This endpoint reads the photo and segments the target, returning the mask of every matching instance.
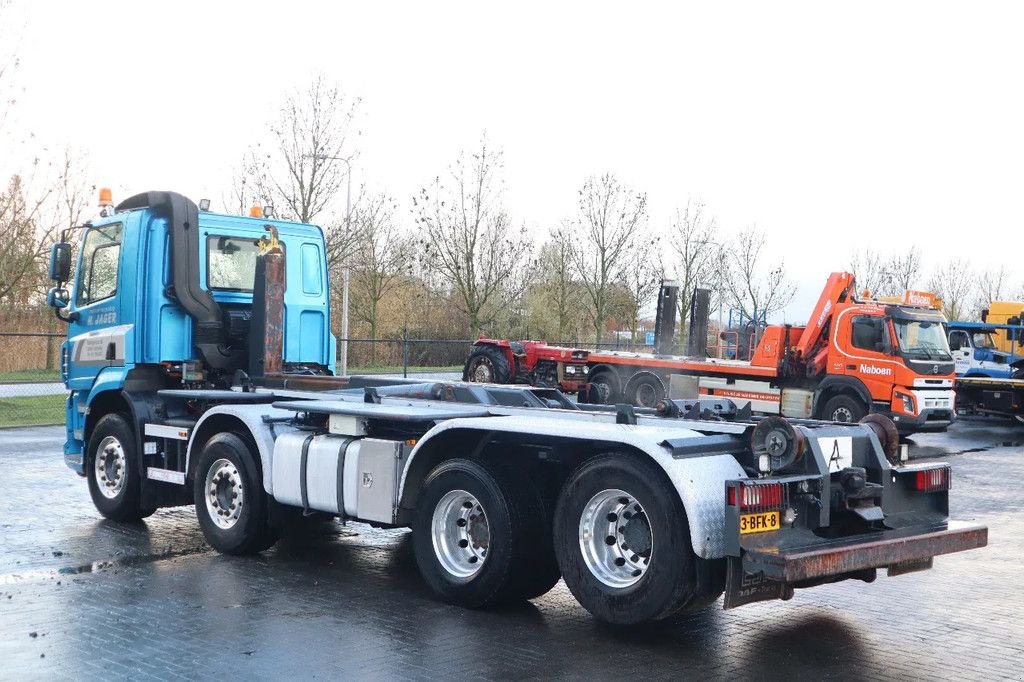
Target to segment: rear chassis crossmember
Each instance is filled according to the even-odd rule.
[[[787,598],[792,595],[792,588],[808,582],[853,577],[870,581],[874,578],[873,569],[888,568],[893,575],[907,571],[906,567],[930,568],[932,557],[986,546],[988,531],[984,526],[952,522],[925,529],[918,527],[882,531],[871,535],[831,540],[821,539],[811,544],[781,547],[773,538],[762,536],[741,541],[742,558],[730,557],[726,602],[726,608],[764,599]]]

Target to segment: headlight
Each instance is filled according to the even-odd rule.
[[[571,365],[569,365],[565,367],[565,374],[568,375],[574,375],[576,372],[576,367]]]
[[[904,412],[912,415],[916,413],[915,412],[914,400],[912,396],[906,394],[898,393],[897,396],[901,399]]]

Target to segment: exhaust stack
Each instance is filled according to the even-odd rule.
[[[662,282],[657,305],[655,328],[655,353],[663,355],[667,355],[673,352],[677,301],[679,289],[678,282],[667,280]]]
[[[283,369],[284,298],[285,286],[284,272],[285,264],[283,250],[280,245],[276,228],[269,224],[264,227],[270,238],[265,235],[259,242],[260,250],[256,263],[251,326],[250,365],[249,375],[254,378],[281,374]]]

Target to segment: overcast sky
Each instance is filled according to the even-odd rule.
[[[88,150],[96,184],[113,186],[120,197],[149,189],[172,189],[218,202],[245,147],[260,138],[286,92],[321,72],[361,99],[356,179],[405,201],[483,133],[505,150],[507,205],[537,238],[575,211],[576,191],[588,175],[611,170],[630,186],[648,192],[651,224],[662,227],[689,196],[701,197],[718,217],[724,235],[753,223],[770,234],[770,259],[783,259],[799,290],[785,317],[802,323],[829,271],[847,268],[852,248],[900,249],[919,244],[928,268],[956,256],[968,257],[976,267],[1017,266],[1024,242],[1024,38],[1022,3],[725,3],[660,6],[635,3],[309,3],[294,0],[274,3],[37,2],[20,4],[23,97],[17,119],[41,139]]]

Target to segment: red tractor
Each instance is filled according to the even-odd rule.
[[[468,358],[464,368],[463,377],[465,381],[502,384],[521,383],[543,387],[557,388],[570,393],[575,393],[586,383],[589,370],[587,363],[589,351],[548,345],[540,341],[514,341],[480,338],[474,344],[474,349]]]

